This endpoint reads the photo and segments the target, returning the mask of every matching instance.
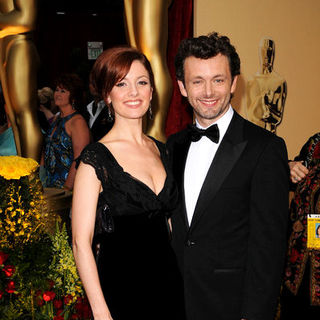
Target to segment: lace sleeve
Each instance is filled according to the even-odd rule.
[[[107,171],[104,165],[103,164],[103,156],[102,156],[99,144],[95,143],[92,144],[90,144],[86,147],[84,149],[80,155],[76,160],[76,167],[77,169],[80,164],[80,162],[91,165],[95,170],[98,179],[101,181],[101,182],[103,186],[107,178]]]

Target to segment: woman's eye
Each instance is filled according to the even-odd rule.
[[[138,82],[140,85],[148,85],[148,82],[144,80],[142,80]]]
[[[122,87],[126,84],[124,82],[120,82],[115,85],[118,87]]]

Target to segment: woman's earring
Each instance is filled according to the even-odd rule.
[[[72,102],[71,106],[72,104],[72,108],[74,111],[75,107],[75,102],[73,100]]]
[[[152,120],[153,120],[153,114],[152,110],[151,103],[150,104],[148,110],[149,119]]]
[[[112,122],[113,121],[113,117],[111,111],[112,104],[110,103],[111,104],[107,107],[108,109],[108,116],[107,120],[108,122]]]

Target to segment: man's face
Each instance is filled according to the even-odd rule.
[[[225,114],[228,109],[230,99],[236,88],[237,76],[232,80],[228,59],[225,55],[218,54],[217,56],[207,59],[196,58],[192,56],[187,58],[184,63],[184,74],[185,82],[178,80],[180,91],[183,96],[187,97],[189,102],[193,108],[197,120],[201,126],[206,127],[215,122]]]

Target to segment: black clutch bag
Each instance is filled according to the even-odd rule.
[[[114,232],[114,223],[113,218],[111,214],[110,209],[107,203],[104,203],[97,208],[95,224],[94,236],[99,236],[105,234],[109,234]]]

